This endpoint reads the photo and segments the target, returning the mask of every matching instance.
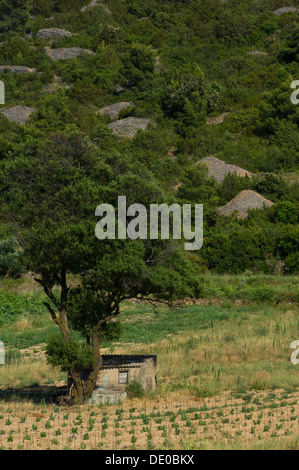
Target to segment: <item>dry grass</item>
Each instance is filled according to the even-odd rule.
[[[11,364],[6,364],[0,367],[0,383],[2,389],[8,388],[15,388],[16,396],[18,393],[18,388],[32,386],[32,385],[53,384],[53,385],[60,384],[62,380],[65,380],[65,374],[58,369],[48,365],[45,359],[24,360],[23,358]]]
[[[250,313],[243,313],[241,307],[239,314],[226,320],[208,324],[205,330],[199,325],[198,331],[195,324],[189,331],[187,324],[185,329],[174,334],[169,334],[158,342],[157,341],[147,344],[132,342],[124,343],[115,343],[113,353],[118,354],[156,354],[158,358],[157,373],[158,385],[156,396],[169,396],[180,391],[191,396],[208,396],[227,390],[245,391],[281,388],[293,389],[299,386],[299,369],[290,362],[291,350],[290,345],[299,335],[298,313],[295,305],[287,307],[266,308],[264,313],[257,309],[252,309]],[[2,387],[13,386],[24,386],[33,383],[46,384],[60,382],[66,377],[58,369],[54,369],[47,365],[44,355],[44,344],[20,350],[21,357],[0,368],[0,383]],[[158,332],[159,326],[158,317],[150,323]],[[191,309],[188,315],[193,314]]]
[[[164,339],[158,344],[130,346],[130,353],[145,353],[158,355],[158,364],[157,373],[160,396],[168,396],[171,392],[180,390],[184,393],[189,392],[198,396],[205,396],[231,389],[242,391],[278,388],[295,388],[299,386],[299,369],[292,365],[290,361],[291,350],[290,345],[298,331],[297,309],[293,308],[276,313],[273,317],[269,316],[262,318],[253,314],[251,318],[245,319],[240,313],[240,319],[217,323],[206,330],[192,331],[185,330],[176,335],[171,335]],[[128,353],[128,347],[118,348],[118,353]]]

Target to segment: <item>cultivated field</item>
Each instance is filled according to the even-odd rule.
[[[278,390],[273,393],[254,393],[244,394],[226,393],[210,398],[193,400],[179,398],[171,400],[154,400],[141,399],[129,400],[122,405],[101,407],[87,406],[72,408],[53,406],[37,406],[12,403],[0,406],[0,449],[159,449],[240,448],[298,448],[299,391],[289,392]]]
[[[241,276],[224,278],[208,277],[205,282],[205,297],[195,304],[187,300],[172,311],[164,307],[156,310],[151,305],[139,303],[125,304],[120,318],[124,328],[121,340],[111,345],[104,345],[104,352],[121,353],[158,354],[157,391],[138,398],[133,396],[118,406],[98,406],[86,405],[75,408],[60,406],[55,402],[55,390],[65,385],[66,375],[47,364],[44,352],[46,337],[56,329],[47,313],[41,314],[38,303],[42,294],[29,283],[5,285],[3,290],[10,299],[11,305],[22,310],[13,321],[1,325],[1,338],[6,344],[6,364],[0,367],[0,448],[6,449],[220,449],[248,448],[275,449],[298,448],[299,367],[290,362],[292,340],[299,339],[299,321],[297,301],[298,278]]]

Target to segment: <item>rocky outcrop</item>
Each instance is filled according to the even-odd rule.
[[[30,117],[31,114],[36,111],[34,108],[27,107],[27,106],[20,105],[13,107],[0,109],[0,111],[9,121],[18,123],[19,124],[25,125]]]
[[[109,116],[112,120],[117,119],[120,112],[124,109],[129,108],[134,106],[134,102],[118,102],[105,107],[97,111],[96,112],[97,115]]]
[[[274,10],[274,15],[279,16],[284,15],[282,14],[290,12],[294,13],[299,12],[299,8],[298,10],[296,7],[284,7],[279,9],[275,11]]]
[[[121,93],[125,91],[125,88],[123,86],[119,85],[117,85],[115,89],[116,94],[117,93]]]
[[[247,218],[249,210],[258,209],[262,209],[265,207],[270,207],[275,204],[254,191],[250,190],[245,190],[240,193],[223,207],[218,208],[218,213],[224,216],[228,216],[236,212],[238,218]]]
[[[42,29],[38,31],[37,36],[40,38],[46,38],[44,39],[50,38],[54,38],[52,39],[59,38],[65,36],[72,36],[72,33],[66,30],[57,28],[50,28],[46,29]]]
[[[163,65],[160,60],[160,56],[156,56],[155,59],[155,72],[160,73],[163,67]]]
[[[82,7],[80,11],[83,12],[87,11],[97,6],[99,6],[98,2],[96,1],[91,1],[89,4],[83,7]]]
[[[60,88],[68,89],[72,86],[70,84],[63,82],[61,78],[55,74],[54,77],[53,82],[46,85],[43,88],[46,93],[52,94],[54,91],[59,89]]]
[[[110,8],[109,10],[108,6],[102,5],[103,9],[106,14],[106,15],[110,15],[111,13]]]
[[[93,8],[98,6],[99,7],[103,8],[103,9],[108,16],[109,14],[110,16],[111,12],[107,6],[97,2],[98,1],[93,0],[87,5],[83,7],[82,7],[80,11],[83,12],[87,11]]]
[[[249,51],[248,54],[254,56],[264,56],[269,55],[265,52],[261,51]]]
[[[139,130],[146,130],[151,121],[150,119],[132,117],[128,117],[128,118],[116,121],[116,122],[109,124],[108,128],[112,129],[113,133],[121,137],[133,138]]]
[[[221,160],[215,157],[211,156],[201,160],[196,164],[205,164],[208,168],[209,172],[209,176],[214,177],[218,183],[222,183],[225,178],[227,174],[231,174],[231,173],[235,174],[240,177],[248,176],[249,178],[253,178],[253,174],[246,170],[237,166],[232,164],[228,164]]]
[[[69,48],[60,48],[54,49],[46,48],[45,51],[46,53],[53,61],[64,60],[72,59],[78,57],[83,54],[87,54],[91,55],[96,56],[96,53],[92,51],[87,49],[83,49],[79,47],[71,47]]]
[[[2,65],[4,66],[0,66],[0,73],[7,70],[8,71],[12,73],[32,73],[36,71],[36,69],[35,68],[31,68],[24,66],[18,66]]]
[[[222,123],[227,116],[229,116],[230,113],[228,112],[226,112],[216,117],[210,118],[207,119],[207,125],[218,125]]]

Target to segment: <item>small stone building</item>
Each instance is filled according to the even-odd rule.
[[[144,390],[147,391],[155,390],[156,384],[156,372],[157,356],[153,355],[102,355],[103,363],[97,380],[96,387],[104,392],[113,391],[123,392],[129,383],[136,382],[140,383]],[[70,388],[73,380],[69,377],[68,380],[68,387]],[[82,378],[87,377],[87,371],[82,371]]]
[[[145,391],[155,390],[156,384],[156,370],[157,356],[149,355],[102,355],[103,362],[97,383],[97,386],[104,389],[110,388],[108,389],[126,390],[127,385],[135,381],[140,383]]]

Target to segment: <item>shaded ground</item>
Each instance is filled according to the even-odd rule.
[[[25,400],[35,404],[39,405],[43,402],[44,403],[49,404],[57,402],[59,396],[66,391],[66,387],[58,387],[51,385],[34,385],[25,387],[17,388],[13,387],[5,388],[0,388],[0,401],[8,403],[11,402],[20,402]]]

